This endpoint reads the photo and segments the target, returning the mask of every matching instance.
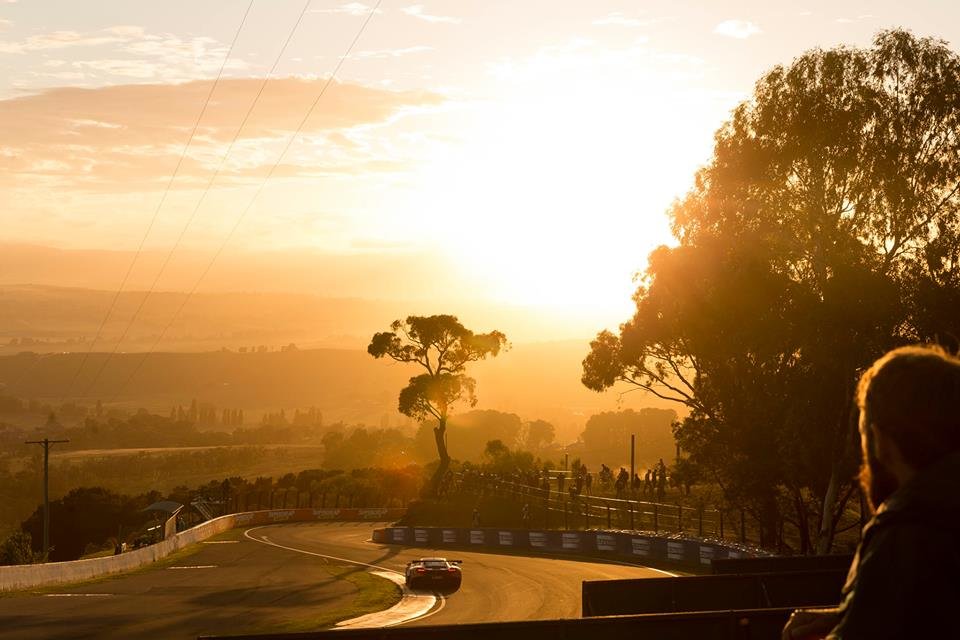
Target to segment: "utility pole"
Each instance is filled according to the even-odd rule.
[[[628,487],[629,488],[628,495],[632,495],[633,491],[635,471],[635,434],[631,434],[630,439],[630,477]]]
[[[44,481],[43,485],[44,505],[43,548],[44,558],[49,551],[49,531],[50,527],[49,508],[49,449],[51,445],[58,443],[65,443],[70,441],[65,439],[59,440],[52,440],[45,438],[41,441],[26,441],[25,444],[37,444],[42,446],[44,450]]]

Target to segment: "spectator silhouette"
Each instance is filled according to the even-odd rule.
[[[904,347],[887,353],[862,375],[856,394],[860,413],[859,427],[863,457],[860,481],[874,515],[865,527],[843,591],[841,605],[835,609],[796,610],[782,633],[784,639],[825,637],[834,640],[869,638],[956,637],[955,607],[960,600],[960,553],[960,494],[957,490],[957,479],[960,475],[960,360],[934,347]]]

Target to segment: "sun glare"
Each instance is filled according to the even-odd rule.
[[[473,103],[455,118],[458,142],[449,146],[421,171],[411,208],[451,259],[486,283],[490,296],[503,301],[566,307],[589,305],[623,308],[634,288],[632,274],[644,267],[650,249],[671,241],[665,209],[688,186],[700,145],[688,142],[685,105],[649,98],[659,77],[653,74],[627,83],[612,80],[626,60],[598,59],[592,75],[580,68],[583,59],[561,56],[537,59],[526,68],[503,70],[498,96]],[[584,79],[578,85],[571,82],[581,71]]]

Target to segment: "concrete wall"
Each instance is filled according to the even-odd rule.
[[[327,521],[389,521],[399,519],[405,513],[405,509],[386,509],[378,508],[362,509],[319,508],[315,509],[281,509],[231,514],[210,520],[155,544],[118,555],[92,559],[28,565],[0,566],[0,592],[71,583],[129,571],[148,565],[190,545],[195,544],[235,527],[263,525],[288,522]]]

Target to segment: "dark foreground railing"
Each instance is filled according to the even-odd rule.
[[[648,640],[681,640],[698,639],[721,640],[778,640],[792,609],[765,609],[740,611],[714,611],[690,613],[625,616],[553,620],[450,625],[392,627],[380,629],[352,629],[303,633],[230,636],[232,640],[269,640],[324,639],[355,640],[451,639],[458,640]],[[204,636],[200,638],[214,638],[217,636]]]
[[[715,575],[672,578],[651,578],[582,582],[582,616],[600,616],[680,612],[838,605],[846,571],[827,570],[823,571],[754,574],[750,575]]]
[[[853,554],[843,555],[797,556],[778,556],[723,558],[715,558],[712,562],[712,574],[746,574],[814,571],[838,571],[847,572],[853,560]]]

